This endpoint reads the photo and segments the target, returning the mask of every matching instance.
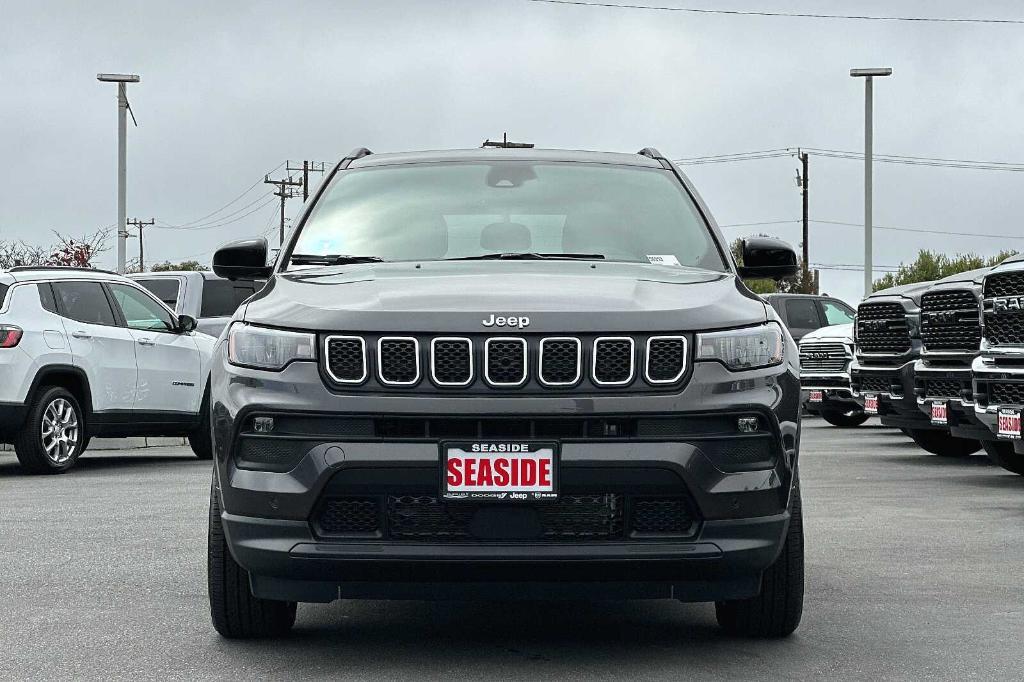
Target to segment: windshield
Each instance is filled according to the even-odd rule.
[[[685,190],[669,170],[584,163],[545,163],[520,161],[413,164],[352,170],[340,173],[325,192],[304,225],[292,251],[293,264],[310,261],[309,256],[373,256],[387,261],[452,259],[511,253],[564,254],[624,261],[651,262],[722,270],[726,268],[707,226]]]

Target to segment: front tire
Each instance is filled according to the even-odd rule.
[[[841,428],[850,428],[857,427],[865,423],[871,416],[859,409],[854,409],[846,412],[842,412],[829,410],[823,410],[821,413],[822,418],[831,425]]]
[[[42,388],[32,400],[24,426],[17,434],[13,443],[18,460],[25,471],[32,474],[59,474],[68,471],[75,463],[87,444],[84,415],[76,398],[67,390],[61,387],[51,386]]]
[[[760,594],[752,599],[716,602],[716,615],[719,625],[728,633],[747,637],[766,638],[779,638],[788,636],[798,627],[802,614],[804,590],[804,551],[800,489],[798,483],[793,491],[790,509],[791,516],[786,539],[779,557],[762,574]]]
[[[982,446],[978,440],[953,437],[948,431],[928,429],[912,429],[909,434],[916,444],[927,452],[943,457],[960,458],[968,456],[980,450]]]
[[[216,488],[211,484],[208,539],[208,587],[211,615],[214,627],[221,636],[231,639],[270,638],[285,635],[294,625],[296,615],[296,603],[267,600],[256,597],[251,592],[248,572],[235,561],[228,548],[221,523],[221,509]]]
[[[1007,441],[987,441],[982,443],[985,453],[993,463],[1013,473],[1020,475],[1024,475],[1024,455],[1018,454],[1015,451],[1012,443]]]

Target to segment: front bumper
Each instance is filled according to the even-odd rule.
[[[931,421],[933,403],[944,402],[947,408],[947,423],[945,427],[956,437],[986,441],[995,439],[993,435],[982,421],[978,419],[975,413],[975,404],[970,366],[942,366],[928,360],[918,360],[914,367],[915,396],[919,409]],[[934,425],[941,428],[941,424]]]
[[[510,593],[503,585],[516,582],[516,594],[546,596],[561,592],[706,600],[752,596],[759,588],[760,573],[776,558],[784,540],[799,445],[799,381],[792,365],[733,374],[717,363],[696,362],[691,379],[675,394],[460,397],[456,395],[346,395],[327,390],[314,363],[294,363],[278,374],[229,366],[219,351],[211,381],[215,463],[225,531],[233,557],[252,574],[252,587],[259,596],[300,601],[327,601],[340,597]],[[601,438],[559,438],[561,493],[600,491],[628,496],[647,492],[650,478],[659,478],[658,494],[670,493],[690,501],[695,516],[692,530],[674,537],[639,537],[626,533],[611,540],[538,542],[522,539],[457,542],[397,540],[386,531],[374,538],[330,538],[319,532],[316,519],[323,502],[348,485],[368,496],[385,496],[398,489],[426,495],[436,493],[440,474],[439,438],[411,434],[405,437],[339,433],[332,437],[298,435],[305,451],[295,466],[281,473],[240,467],[235,452],[255,414],[340,423],[350,418],[422,420],[476,419],[510,425],[546,419],[680,419],[697,429],[691,433],[637,436],[606,432]],[[713,457],[710,442],[742,437],[732,429],[741,415],[757,415],[775,456],[752,470],[735,470]]]
[[[994,398],[992,388],[993,384],[1007,385],[1019,388],[1019,392],[1024,394],[1024,364],[1000,364],[998,356],[987,355],[976,358],[972,367],[976,419],[988,429],[991,440],[1002,440],[998,435],[998,415],[1000,408],[1024,410],[1024,400],[1017,402],[999,401]],[[1024,441],[1019,439],[1011,441],[1017,454],[1024,454]],[[1015,354],[1013,359],[1024,358]]]
[[[903,429],[925,429],[946,428],[933,425],[930,419],[924,415],[918,406],[914,391],[915,387],[914,373],[915,361],[911,360],[895,366],[873,365],[862,364],[859,359],[855,359],[851,366],[851,388],[854,396],[863,403],[864,395],[876,395],[878,399],[878,415],[883,425]]]
[[[856,399],[850,387],[850,376],[848,372],[832,374],[817,374],[801,373],[801,401],[807,411],[813,413],[819,413],[824,410],[832,410],[845,412],[863,408],[863,402]],[[810,402],[810,391],[822,391],[822,402]]]

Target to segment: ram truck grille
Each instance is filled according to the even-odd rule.
[[[811,374],[822,373],[839,373],[844,371],[849,360],[845,345],[837,342],[825,342],[809,341],[800,344],[800,368],[802,372]]]
[[[985,303],[985,339],[991,345],[1024,345],[1024,308],[1024,272],[1010,272],[990,275],[986,277],[984,289]]]
[[[857,347],[860,352],[879,354],[903,354],[911,349],[910,331],[903,306],[898,303],[880,302],[861,304],[858,308],[856,327],[857,333]]]
[[[979,349],[982,334],[979,301],[973,291],[964,289],[930,292],[923,295],[921,309],[921,334],[924,347],[928,351],[957,351],[974,352]]]

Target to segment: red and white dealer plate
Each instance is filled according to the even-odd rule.
[[[879,410],[878,403],[878,396],[873,394],[864,396],[864,411],[869,414],[877,414]]]
[[[470,441],[466,442],[446,442],[441,444],[442,479],[441,490],[443,499],[475,501],[486,500],[514,502],[557,499],[558,468],[557,445],[549,442],[515,441]]]
[[[999,408],[997,415],[997,423],[998,429],[997,434],[999,438],[1017,440],[1022,438],[1021,410],[1012,408]]]
[[[948,416],[947,403],[943,401],[944,402],[931,402],[931,423],[937,425],[948,425]]]
[[[823,402],[823,391],[819,390],[810,390],[809,393],[809,402],[814,403],[819,403]]]

